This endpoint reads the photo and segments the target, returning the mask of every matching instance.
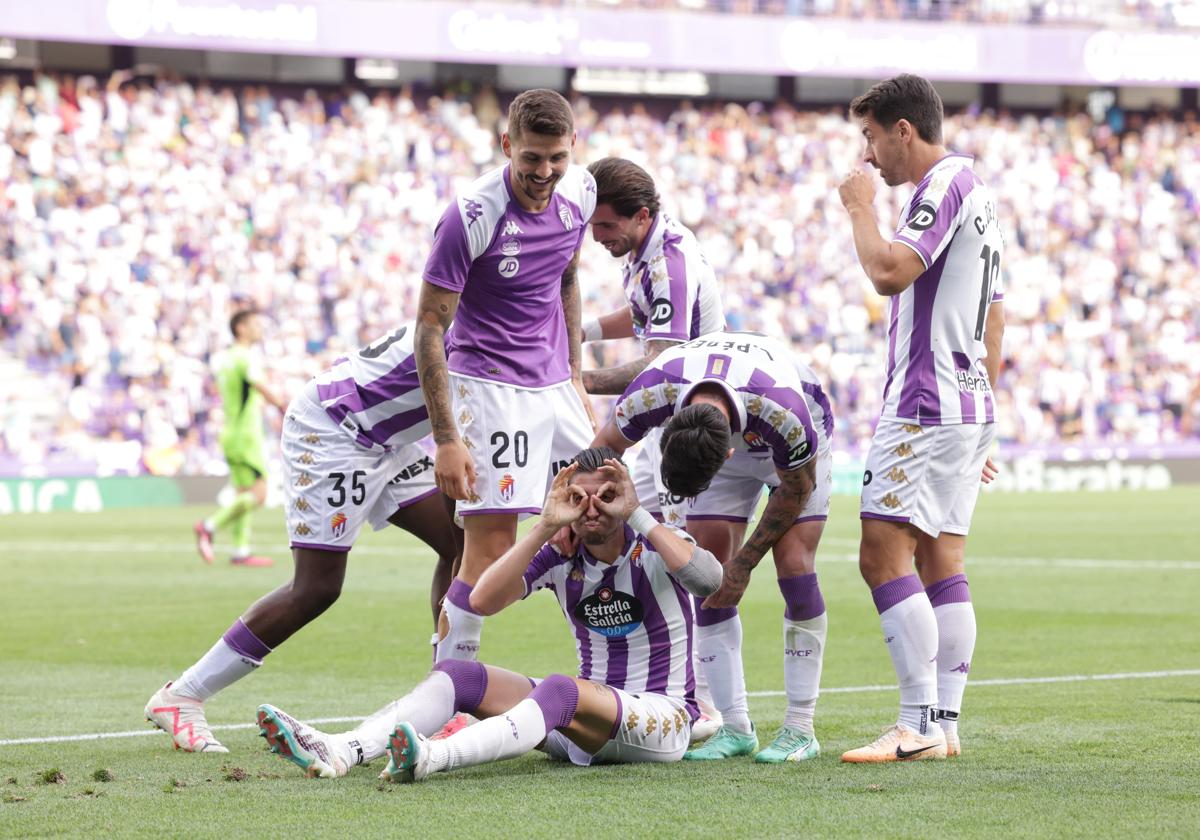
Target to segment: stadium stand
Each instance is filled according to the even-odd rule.
[[[209,358],[229,342],[227,316],[237,304],[257,304],[275,321],[266,344],[267,366],[289,392],[332,359],[413,315],[418,280],[437,214],[454,188],[501,159],[498,136],[504,104],[488,89],[443,96],[340,90],[288,92],[253,86],[235,89],[133,78],[119,72],[106,80],[50,74],[0,80],[0,222],[7,233],[0,259],[0,459],[9,466],[75,458],[101,463],[101,472],[209,473],[221,470]],[[1006,234],[1006,364],[999,391],[1001,439],[1007,444],[1168,444],[1197,434],[1200,367],[1200,131],[1195,116],[1137,115],[1097,123],[1084,114],[1023,115],[967,110],[947,120],[949,146],[979,156],[979,170],[1000,196]],[[580,163],[613,153],[637,160],[656,177],[666,208],[696,232],[722,283],[731,326],[786,335],[829,384],[838,415],[837,448],[858,453],[869,439],[879,400],[884,307],[858,269],[835,187],[862,149],[857,129],[840,110],[800,110],[787,104],[677,103],[653,112],[633,102],[601,107],[577,98]],[[620,299],[618,264],[588,239],[581,271],[587,312],[598,314]],[[905,195],[880,190],[880,222],[890,226]]]

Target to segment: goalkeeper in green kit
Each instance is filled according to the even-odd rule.
[[[220,443],[229,466],[231,482],[236,492],[235,498],[210,517],[194,524],[198,552],[206,563],[213,563],[213,534],[227,526],[232,528],[235,547],[230,561],[236,566],[269,566],[273,562],[270,558],[252,555],[249,548],[252,512],[265,502],[266,490],[262,404],[264,400],[284,412],[286,404],[266,386],[255,349],[262,337],[262,323],[257,310],[245,309],[233,315],[229,324],[234,337],[234,345],[215,359],[213,365],[225,414]]]

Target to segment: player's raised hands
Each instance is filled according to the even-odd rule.
[[[578,468],[578,464],[573,462],[559,471],[552,482],[550,490],[544,503],[541,518],[546,525],[556,527],[566,526],[575,521],[586,512],[589,502],[588,494],[577,486],[570,483]]]
[[[435,482],[439,490],[451,499],[476,501],[477,497],[475,492],[476,472],[473,459],[461,439],[438,444],[435,457]]]
[[[620,460],[606,458],[603,470],[609,480],[602,485],[595,495],[595,505],[601,512],[626,522],[632,513],[638,508],[639,504],[634,486],[627,467]]]
[[[838,190],[842,203],[848,210],[860,205],[869,206],[873,204],[876,191],[876,178],[869,172],[862,169],[854,169],[840,184]]]

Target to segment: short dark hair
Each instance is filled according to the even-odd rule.
[[[578,465],[577,473],[590,473],[595,472],[604,467],[606,459],[612,459],[623,463],[620,454],[610,446],[601,446],[581,450],[571,461]]]
[[[878,83],[850,103],[850,110],[853,115],[861,118],[870,116],[884,128],[891,128],[899,119],[905,119],[915,127],[921,139],[928,143],[942,143],[942,124],[944,113],[942,100],[933,85],[925,78],[912,74],[902,74]]]
[[[631,161],[615,157],[607,157],[591,163],[587,168],[596,180],[597,205],[609,204],[620,217],[633,217],[642,207],[646,207],[653,218],[660,210],[660,198],[652,178],[644,169]]]
[[[726,460],[730,446],[731,430],[725,415],[714,405],[707,403],[698,403],[687,406],[673,416],[664,429],[660,439],[661,460],[660,475],[670,493],[689,498],[697,496],[705,490]]]
[[[239,329],[242,323],[248,319],[259,314],[259,310],[252,308],[248,308],[237,311],[231,318],[229,324],[231,332],[236,339]]]
[[[510,105],[508,116],[508,133],[511,138],[519,139],[525,132],[554,137],[569,135],[574,131],[574,119],[570,104],[561,94],[548,89],[534,89],[519,94]]]

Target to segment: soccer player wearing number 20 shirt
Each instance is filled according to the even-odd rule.
[[[994,472],[987,456],[995,437],[993,390],[999,370],[1003,320],[1001,263],[1004,241],[997,222],[994,196],[974,171],[971,157],[947,152],[942,140],[942,101],[931,84],[922,77],[905,74],[879,83],[850,104],[866,140],[865,162],[875,167],[889,186],[916,185],[890,241],[881,237],[873,207],[875,178],[863,169],[852,173],[839,186],[840,197],[850,217],[857,256],[876,291],[890,299],[884,404],[866,464],[861,504],[860,572],[871,589],[900,687],[899,720],[872,744],[844,753],[844,762],[877,762],[947,757],[961,752],[956,723],[975,642],[975,620],[963,564],[965,540],[981,483]]]

